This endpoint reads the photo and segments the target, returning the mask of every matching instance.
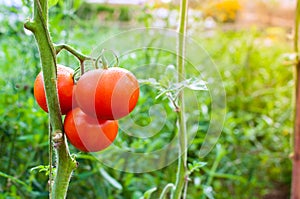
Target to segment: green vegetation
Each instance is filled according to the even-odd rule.
[[[191,199],[204,197],[211,198],[261,198],[279,187],[283,196],[289,196],[291,169],[291,163],[289,156],[291,149],[290,142],[292,130],[293,102],[293,68],[289,62],[292,50],[291,42],[285,38],[286,30],[278,28],[267,28],[246,30],[224,31],[220,27],[212,30],[203,29],[194,31],[193,38],[206,49],[219,69],[226,90],[227,112],[223,130],[216,146],[205,158],[199,158],[199,153],[210,119],[210,97],[208,92],[203,92],[199,125],[200,129],[189,150],[188,162],[195,169],[190,178],[187,198]],[[10,16],[1,20],[0,35],[0,59],[1,65],[0,94],[0,198],[48,198],[47,188],[48,176],[46,177],[48,161],[48,117],[38,106],[33,97],[33,80],[40,70],[40,62],[34,38],[23,33],[23,24],[26,14],[20,7],[8,7],[2,6],[0,11]],[[79,167],[74,173],[69,187],[68,198],[92,198],[125,199],[129,198],[138,199],[148,190],[154,187],[159,188],[151,195],[156,198],[167,183],[175,181],[176,162],[160,170],[139,174],[127,173],[112,169],[102,164],[89,154],[80,153],[71,146],[71,152],[76,154]],[[51,9],[50,18],[51,35],[55,43],[68,43],[88,55],[96,44],[125,29],[121,26],[101,25],[94,20],[81,20],[69,6],[75,5],[62,4]],[[148,140],[135,139],[121,133],[116,141],[116,145],[141,151],[152,151],[163,147],[173,137],[176,114],[168,104],[168,100],[162,97],[155,100],[159,91],[150,86],[143,86],[141,98],[133,114],[140,113],[134,120],[141,125],[149,125],[148,109],[156,103],[163,104],[169,120],[159,134]],[[162,64],[175,64],[174,56],[161,54],[150,50],[145,53],[136,54],[136,57],[121,57],[121,65],[133,69],[138,66],[158,61]],[[57,62],[76,68],[79,64],[67,53],[62,51]],[[121,8],[120,21],[127,21],[130,17],[127,8]],[[98,7],[111,14],[113,10]],[[23,7],[30,9],[29,5]],[[153,73],[161,71],[153,70]]]

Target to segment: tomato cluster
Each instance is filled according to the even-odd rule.
[[[91,70],[83,74],[75,84],[73,77],[75,72],[70,68],[62,65],[58,65],[57,70],[57,82],[58,96],[61,112],[62,114],[66,114],[64,121],[64,130],[68,139],[73,146],[82,151],[89,152],[94,152],[102,150],[106,148],[113,142],[117,135],[118,131],[118,119],[126,116],[135,108],[139,95],[139,86],[136,77],[129,71],[123,68],[115,67]],[[37,102],[44,111],[48,112],[43,81],[43,75],[41,71],[36,78],[34,85],[34,95]]]

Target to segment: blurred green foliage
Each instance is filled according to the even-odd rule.
[[[199,159],[199,153],[210,119],[210,97],[208,92],[203,92],[199,125],[199,132],[189,148],[189,161],[191,172],[187,198],[263,198],[281,186],[283,196],[288,198],[291,170],[291,164],[289,159],[293,109],[293,67],[285,65],[286,58],[291,51],[290,43],[285,39],[285,32],[278,29],[259,29],[228,31],[216,28],[212,30],[199,29],[192,35],[209,53],[219,69],[227,95],[227,113],[223,131],[216,147],[205,158]],[[48,133],[47,114],[40,109],[33,98],[33,81],[40,69],[38,53],[33,36],[24,34],[23,21],[30,12],[30,2],[23,1],[23,6],[0,7],[3,18],[0,27],[0,60],[1,64],[0,93],[0,198],[47,198],[48,177],[37,169],[30,170],[36,166],[48,164]],[[152,198],[156,198],[166,184],[175,181],[176,162],[163,169],[147,173],[135,174],[114,170],[99,163],[92,155],[78,152],[71,145],[71,152],[76,154],[79,165],[71,180],[68,198],[92,198],[123,199],[127,198],[140,199],[147,190],[158,187],[152,194]],[[79,7],[75,0],[56,5],[50,9],[50,28],[54,43],[68,43],[86,54],[90,53],[96,41],[103,40],[123,30],[122,26],[105,26],[97,20],[95,14],[87,15],[92,12],[83,6]],[[116,145],[141,152],[156,150],[163,147],[175,135],[176,115],[166,98],[155,99],[159,91],[150,86],[145,85],[141,89],[142,94],[138,105],[132,115],[134,121],[141,125],[148,125],[151,121],[148,114],[149,107],[156,103],[163,104],[169,120],[158,134],[150,139],[135,139],[121,132],[116,141]],[[155,51],[148,51],[135,57],[125,57],[121,59],[121,65],[132,69],[136,66],[148,64],[158,61],[167,65],[176,63],[174,57],[160,54]],[[65,51],[58,56],[58,62],[74,68],[78,66],[77,61]],[[125,8],[120,16],[120,21],[127,20],[130,8]],[[113,13],[115,9],[98,6],[95,10]],[[159,73],[159,69],[146,72]],[[138,163],[132,162],[127,165]]]

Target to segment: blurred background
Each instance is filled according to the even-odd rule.
[[[203,92],[198,133],[189,149],[189,162],[207,162],[205,166],[191,174],[187,198],[218,198],[284,199],[289,197],[291,178],[291,161],[288,155],[292,152],[291,142],[293,127],[293,93],[294,89],[293,70],[293,31],[296,0],[190,0],[188,16],[188,35],[202,45],[217,65],[226,90],[227,110],[223,131],[216,146],[205,158],[199,158],[199,150],[209,124],[210,114],[210,94]],[[40,69],[39,55],[33,35],[23,28],[24,21],[32,15],[32,1],[28,0],[0,0],[0,60],[1,66],[0,89],[0,199],[47,198],[48,132],[47,115],[38,106],[33,97],[33,82]],[[176,30],[179,16],[179,0],[69,0],[59,2],[50,9],[49,27],[54,43],[66,43],[89,55],[95,46],[95,41],[99,42],[125,30],[142,27],[162,27]],[[163,169],[147,173],[137,174],[121,172],[102,165],[91,154],[81,153],[71,146],[71,152],[76,154],[80,166],[74,173],[67,198],[136,199],[142,198],[144,192],[154,187],[158,188],[151,198],[156,198],[166,184],[175,181],[176,162]],[[170,119],[157,136],[150,140],[131,139],[120,133],[115,144],[131,150],[143,151],[160,149],[174,136],[175,130],[174,122],[176,115],[170,107],[165,109]],[[139,103],[144,105],[136,108],[133,114],[137,115],[134,120],[142,126],[150,123],[148,108],[159,102],[168,106],[168,100],[162,98],[154,100],[157,95],[157,90],[145,87]],[[129,67],[148,64],[153,60],[168,65],[174,63],[174,57],[166,56],[162,60],[156,52],[150,52],[123,58],[120,63]],[[58,55],[58,62],[74,68],[78,67],[78,62],[65,51]]]

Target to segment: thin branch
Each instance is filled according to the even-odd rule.
[[[56,54],[59,54],[63,49],[69,52],[73,55],[81,62],[83,62],[87,60],[91,60],[95,61],[95,59],[91,57],[85,55],[78,51],[72,47],[66,44],[54,44],[55,48]]]

